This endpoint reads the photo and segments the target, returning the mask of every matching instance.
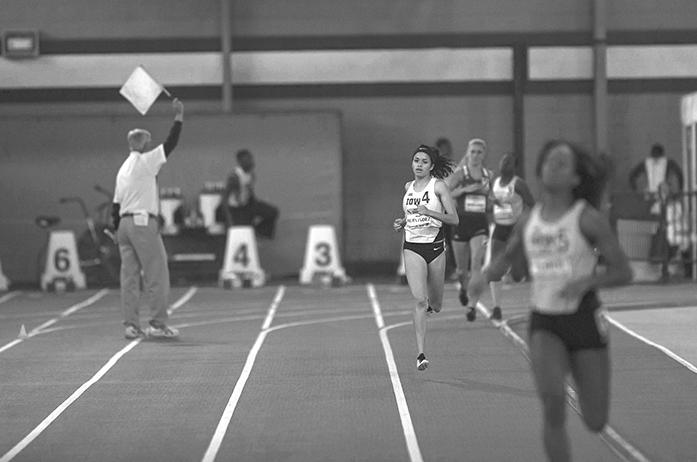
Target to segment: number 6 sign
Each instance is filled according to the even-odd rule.
[[[47,290],[54,280],[69,280],[73,282],[76,288],[83,290],[86,286],[85,276],[80,266],[75,236],[73,232],[69,230],[55,230],[50,233],[49,238],[48,249],[46,255],[45,268],[40,281],[42,290]]]

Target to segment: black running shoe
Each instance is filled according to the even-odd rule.
[[[499,306],[495,306],[492,311],[491,318],[491,319],[499,321],[503,320],[502,319],[502,312],[500,307]]]
[[[461,289],[459,292],[459,300],[462,306],[467,306],[469,301],[467,293],[467,291]]]
[[[417,370],[421,371],[425,370],[428,366],[429,365],[429,361],[428,361],[423,353],[421,353],[417,358]]]
[[[475,321],[476,317],[476,308],[474,307],[468,307],[468,312],[467,310],[466,317],[467,321],[471,322]]]

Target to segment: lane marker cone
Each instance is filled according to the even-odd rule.
[[[24,324],[22,324],[20,329],[19,336],[20,339],[24,339],[28,338],[28,335]]]
[[[42,290],[47,291],[59,291],[79,289],[86,289],[86,284],[85,275],[81,268],[79,260],[75,235],[73,231],[69,230],[52,230],[49,236],[48,250],[46,255],[45,268],[40,281]]]
[[[349,281],[345,271],[341,263],[335,229],[332,225],[310,225],[308,233],[303,266],[300,271],[299,278],[300,284],[311,284],[314,278],[318,277],[323,285],[342,285]]]
[[[227,288],[248,287],[260,287],[264,285],[266,281],[266,274],[260,265],[258,250],[254,229],[250,226],[233,226],[228,228],[225,255],[223,265],[219,273],[219,284],[223,287]]]

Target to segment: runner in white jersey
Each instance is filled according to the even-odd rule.
[[[532,207],[534,201],[526,182],[515,174],[517,162],[517,157],[512,153],[505,153],[499,163],[499,169],[500,175],[493,181],[491,192],[493,207],[493,217],[494,225],[491,231],[487,246],[487,262],[502,253],[515,224],[521,216],[524,210]],[[490,281],[490,288],[493,306],[491,318],[495,320],[502,320],[502,313],[499,301],[499,281]],[[524,268],[523,259],[519,259],[513,263],[508,271],[515,282],[523,279],[528,271]]]
[[[532,304],[537,312],[545,314],[573,314],[579,309],[583,294],[572,294],[572,296],[561,296],[562,290],[570,281],[593,277],[597,263],[597,255],[581,231],[580,218],[587,205],[586,200],[578,199],[571,208],[553,222],[542,218],[542,205],[533,207],[524,230],[523,242],[532,280],[531,291]]]
[[[454,173],[446,181],[456,202],[457,211],[459,216],[459,224],[453,231],[452,241],[457,268],[458,278],[460,283],[459,292],[460,303],[467,308],[467,320],[471,322],[476,319],[476,305],[478,300],[468,296],[467,289],[470,274],[479,273],[483,264],[485,244],[489,230],[488,216],[490,212],[490,204],[488,200],[490,193],[492,174],[484,165],[487,150],[485,141],[478,138],[469,140],[467,151]]]
[[[625,284],[631,280],[632,272],[607,219],[598,209],[602,197],[605,180],[605,171],[598,161],[573,144],[557,140],[546,143],[540,152],[536,172],[543,189],[542,197],[531,213],[518,221],[503,253],[486,267],[480,276],[472,277],[469,288],[472,294],[481,294],[488,280],[494,280],[502,274],[514,258],[524,251],[532,278],[531,301],[532,309],[529,326],[529,349],[532,371],[543,409],[543,439],[548,460],[570,460],[571,456],[565,423],[566,403],[566,379],[569,374],[573,377],[582,416],[587,428],[593,432],[601,432],[608,420],[610,374],[607,330],[596,289]],[[605,264],[604,271],[595,271],[597,256],[602,256]]]
[[[443,224],[457,225],[458,221],[455,205],[442,178],[452,171],[449,159],[440,156],[437,149],[422,144],[412,155],[412,169],[415,179],[405,184],[405,194],[402,202],[403,216],[395,219],[392,226],[395,231],[404,230],[403,256],[407,280],[415,301],[414,322],[418,352],[417,361],[417,370],[425,370],[429,363],[425,356],[424,349],[427,314],[441,311],[445,274],[445,248]]]

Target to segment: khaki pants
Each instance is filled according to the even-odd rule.
[[[143,282],[143,305],[149,310],[152,322],[157,325],[167,324],[168,318],[168,301],[170,288],[169,273],[167,262],[167,257],[162,239],[159,233],[159,227],[156,218],[149,217],[147,226],[135,226],[132,216],[125,216],[121,218],[117,235],[121,259],[120,283],[122,308],[124,317],[124,324],[129,325],[140,326],[139,311],[141,299],[140,287],[141,271]]]

